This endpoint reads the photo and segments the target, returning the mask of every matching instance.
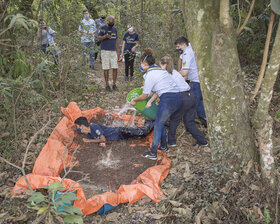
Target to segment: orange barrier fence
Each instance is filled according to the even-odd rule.
[[[77,134],[73,127],[75,119],[81,116],[85,116],[89,120],[95,117],[99,114],[103,114],[104,110],[100,108],[96,108],[91,110],[81,111],[76,103],[72,102],[65,108],[61,108],[62,113],[65,115],[57,125],[49,137],[47,142],[40,153],[34,165],[32,173],[27,175],[27,178],[33,190],[34,189],[38,189],[57,181],[61,181],[60,174],[64,167],[63,162],[63,156],[67,149],[66,157],[64,158],[65,166],[69,167],[71,156],[69,152],[78,146],[73,143],[69,145]],[[88,199],[87,200],[83,190],[80,184],[70,179],[64,179],[62,185],[66,188],[72,188],[76,190],[77,198],[74,203],[74,206],[79,207],[85,215],[99,211],[103,206],[108,204],[114,207],[121,203],[133,203],[140,200],[145,194],[155,202],[159,202],[158,197],[163,194],[160,188],[160,183],[165,179],[169,172],[171,165],[171,160],[167,158],[165,153],[160,152],[159,155],[162,159],[160,164],[149,168],[141,174],[129,185],[121,185],[116,192],[108,192],[94,196]],[[16,183],[12,192],[12,194],[22,193],[28,187],[23,176]],[[131,120],[131,115],[124,115],[122,119],[127,120]],[[148,135],[147,140],[151,143],[152,137]],[[137,117],[136,119],[141,123],[141,118]]]

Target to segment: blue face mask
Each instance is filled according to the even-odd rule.
[[[77,128],[77,131],[80,135],[82,133],[81,130],[81,128]]]
[[[142,68],[144,67],[140,66],[140,71],[143,72],[147,72]]]
[[[182,54],[183,52],[183,50],[181,49],[176,49],[179,54]]]

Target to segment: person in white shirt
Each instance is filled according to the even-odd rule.
[[[87,64],[87,54],[89,54],[89,67],[92,69],[94,69],[94,46],[95,40],[94,35],[96,31],[96,25],[94,20],[89,18],[91,17],[90,16],[88,10],[84,10],[83,12],[84,18],[81,22],[79,26],[79,30],[81,34],[81,40],[83,49],[82,52],[82,66],[86,64]]]
[[[183,37],[180,37],[175,41],[176,49],[180,54],[181,62],[182,63],[181,67],[179,71],[181,75],[186,79],[184,80],[189,80],[191,89],[191,91],[196,97],[197,102],[196,111],[193,116],[193,119],[195,119],[197,114],[202,123],[205,127],[207,126],[205,110],[204,111],[203,100],[200,86],[200,82],[198,74],[197,66],[195,58],[194,52],[187,38]]]

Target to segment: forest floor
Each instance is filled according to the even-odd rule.
[[[269,223],[274,217],[273,208],[277,208],[276,202],[278,197],[263,185],[259,171],[259,167],[251,163],[244,167],[240,173],[233,173],[230,177],[218,171],[211,160],[211,149],[207,147],[192,147],[194,140],[190,134],[185,132],[182,122],[177,131],[177,147],[171,149],[167,154],[172,160],[172,167],[168,176],[161,184],[162,190],[165,194],[159,203],[155,203],[147,197],[143,197],[140,201],[132,204],[122,204],[108,214],[101,216],[97,214],[88,215],[84,219],[84,223],[194,223],[198,224],[203,223],[207,224],[214,223]],[[109,111],[113,111],[122,107],[128,92],[134,88],[142,85],[142,77],[136,74],[133,82],[124,82],[124,66],[121,62],[117,83],[119,90],[109,93],[105,92],[103,73],[99,61],[96,61],[96,71],[88,71],[89,84],[98,89],[85,97],[85,100],[76,103],[83,110],[91,109],[98,106]],[[12,199],[8,199],[15,182],[21,175],[18,170],[5,165],[0,174],[0,223],[31,223],[34,218],[34,213],[25,207],[27,195],[19,195]],[[274,129],[274,144],[276,148],[276,164],[279,164],[280,154],[280,122],[275,122]],[[279,108],[280,102],[279,89],[275,89],[270,112],[273,117]],[[33,166],[40,149],[31,150],[27,165],[27,171],[31,172]],[[251,91],[250,87],[255,81],[255,76],[247,75],[245,79],[246,90]],[[207,131],[199,122],[198,127],[207,138]],[[58,122],[62,116],[58,111],[54,116]],[[41,148],[46,138],[37,144]],[[279,78],[275,88],[280,86]],[[251,106],[252,112],[255,106]],[[112,77],[110,72],[110,83]]]

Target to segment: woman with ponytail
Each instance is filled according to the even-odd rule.
[[[183,94],[183,103],[181,108],[170,117],[170,120],[168,136],[168,144],[173,147],[176,146],[176,130],[182,118],[184,123],[185,128],[190,132],[197,142],[195,145],[208,146],[207,140],[204,137],[197,127],[193,119],[193,116],[196,111],[196,98],[193,93],[190,92],[190,87],[187,83],[183,77],[178,71],[174,70],[173,59],[165,55],[160,61],[159,65],[163,69],[167,70],[178,87],[179,91]],[[151,104],[151,102],[148,103]]]
[[[133,99],[130,104],[134,105],[138,101],[147,99],[150,94],[154,92],[159,96],[160,100],[157,111],[155,123],[154,130],[152,145],[151,150],[143,154],[142,156],[150,159],[155,160],[157,159],[157,151],[158,149],[165,152],[168,151],[167,143],[166,138],[166,131],[165,124],[172,114],[173,114],[181,108],[182,104],[182,94],[168,72],[155,64],[155,59],[151,48],[145,48],[140,59],[140,63],[141,65],[140,70],[146,72],[144,76],[144,80],[145,80],[143,93],[138,97]],[[159,143],[160,143],[160,147],[158,148]]]

